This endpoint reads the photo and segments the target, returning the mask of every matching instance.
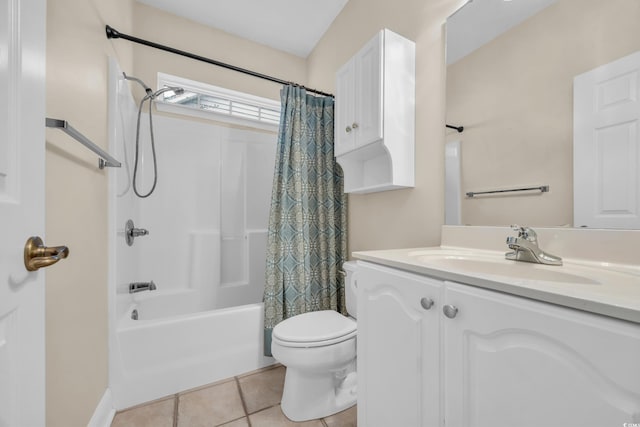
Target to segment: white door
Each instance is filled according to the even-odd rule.
[[[379,32],[376,37],[369,41],[355,56],[355,82],[356,87],[355,96],[355,120],[352,126],[354,130],[356,147],[363,146],[383,138],[383,64],[383,46],[384,42],[383,33]]]
[[[338,156],[355,149],[355,133],[352,127],[355,120],[355,60],[352,59],[344,65],[336,74],[335,120],[335,155]]]
[[[22,259],[26,238],[37,235],[44,236],[44,157],[46,4],[44,0],[9,0],[0,2],[0,80],[2,97],[0,103],[0,427],[44,426],[45,422],[44,295],[44,277],[42,271],[28,272]]]
[[[574,82],[574,226],[581,227],[635,229],[640,227],[640,51],[575,77]]]
[[[357,280],[358,296],[358,337],[357,341],[358,399],[358,424],[369,427],[389,427],[393,426],[420,427],[436,427],[442,425],[440,413],[440,319],[439,308],[442,285],[440,281],[371,264],[359,264]]]
[[[640,422],[640,369],[637,364],[640,351],[640,327],[636,324],[469,286],[446,282],[444,304],[458,308],[456,315],[443,320],[444,332],[445,417],[447,426],[503,427],[582,426],[625,426]]]

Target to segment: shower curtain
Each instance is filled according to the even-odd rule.
[[[318,97],[307,94],[304,88],[287,85],[281,91],[281,115],[269,219],[264,299],[264,345],[265,355],[271,355],[271,333],[276,324],[286,318],[306,312],[329,309],[346,314],[344,295],[344,277],[338,272],[346,258],[346,196],[343,191],[343,172],[334,159],[334,102],[332,97]]]

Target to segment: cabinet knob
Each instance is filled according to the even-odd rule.
[[[357,129],[359,127],[357,123],[355,122],[354,122],[351,127],[353,128],[351,129]]]
[[[451,319],[455,318],[458,312],[458,308],[452,305],[446,305],[444,306],[443,307],[443,312],[445,316]]]
[[[423,297],[420,301],[421,306],[426,310],[429,310],[434,305],[434,301],[433,300],[429,298]]]
[[[350,133],[352,130],[353,129],[349,126],[347,126],[345,130],[345,132]]]

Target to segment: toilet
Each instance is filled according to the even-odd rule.
[[[346,274],[345,281],[345,301],[349,318],[333,310],[328,310],[305,313],[286,319],[275,326],[272,333],[272,353],[274,358],[287,368],[281,406],[283,413],[291,420],[296,422],[322,418],[344,410],[354,405],[357,397],[356,364],[356,283],[355,276],[357,266],[355,262],[344,262],[343,267]]]

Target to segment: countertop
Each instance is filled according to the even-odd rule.
[[[434,278],[466,284],[594,313],[640,324],[640,266],[588,260],[565,258],[563,266],[552,266],[504,260],[504,252],[448,246],[400,249],[352,252],[352,256],[357,259],[420,274]],[[492,260],[497,266],[521,273],[519,277],[497,274],[489,269],[482,271],[451,267],[447,263],[429,262],[429,257],[423,254],[443,254],[445,259],[448,253],[452,258],[479,257]],[[566,274],[567,280],[525,279],[527,272],[534,271],[544,278],[545,273],[562,277]],[[581,276],[587,280],[575,280]]]

